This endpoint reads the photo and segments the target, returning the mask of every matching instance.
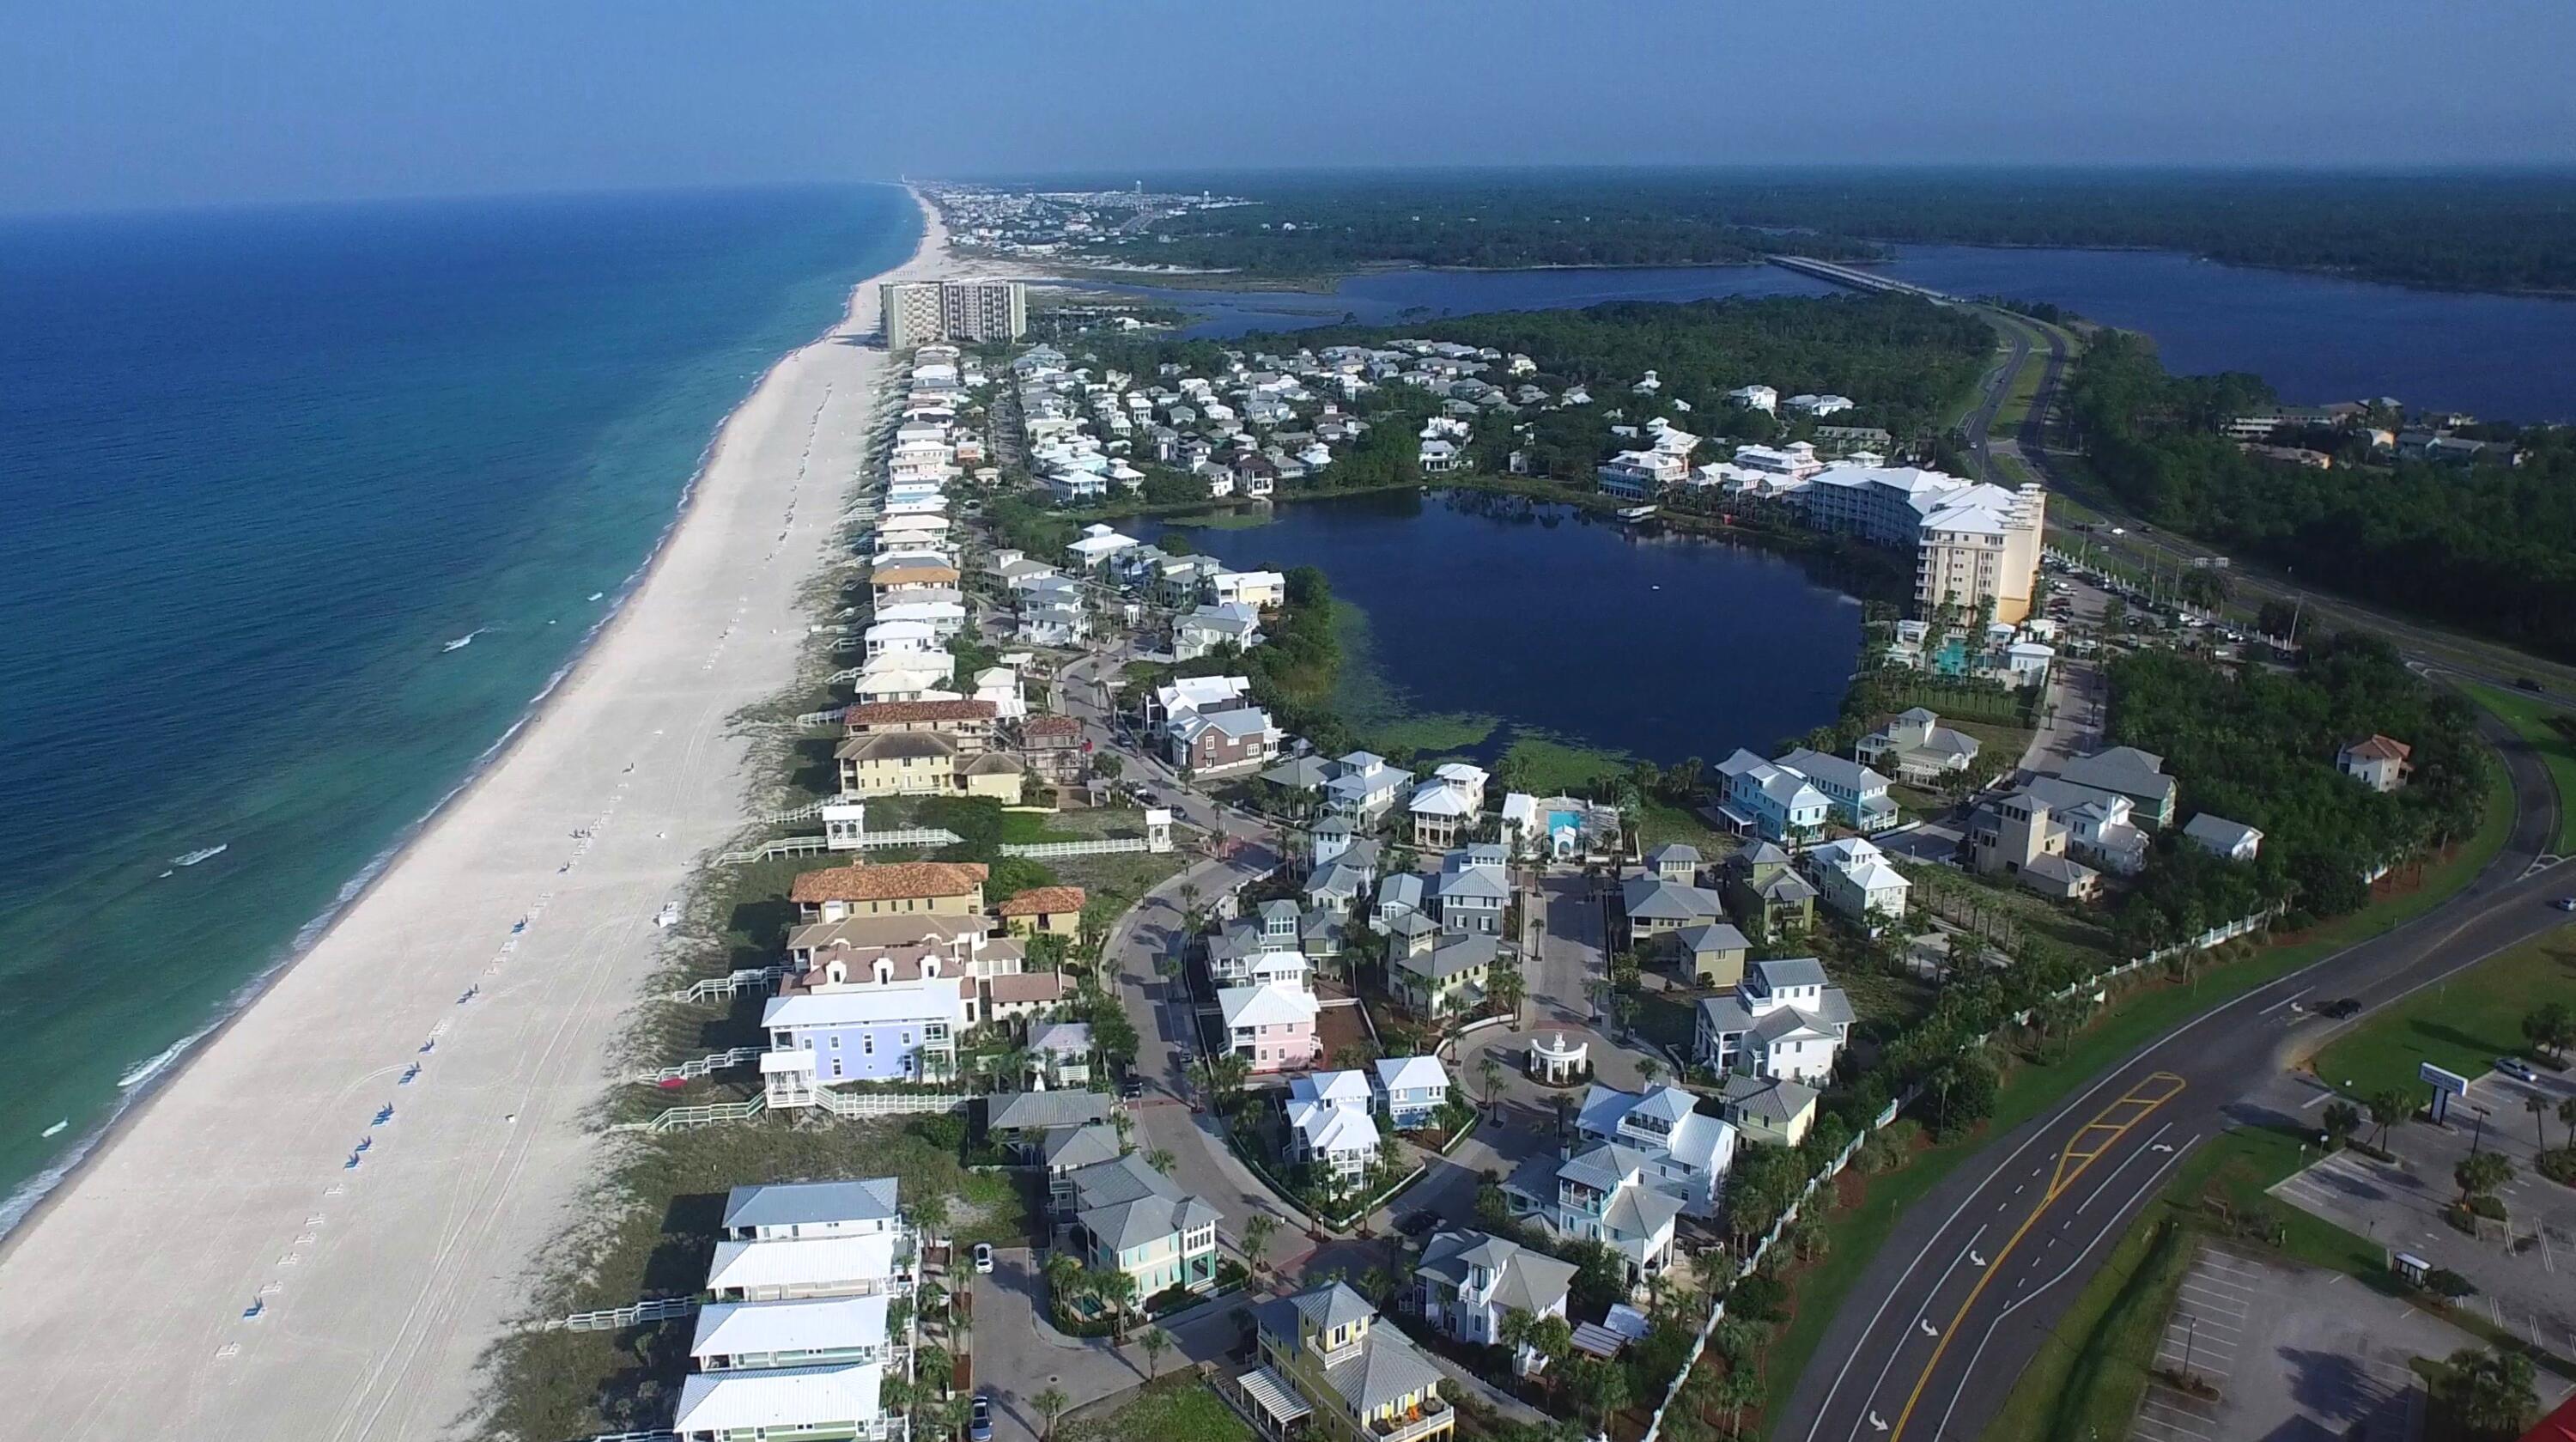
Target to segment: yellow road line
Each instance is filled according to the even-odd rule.
[[[2147,1116],[2183,1090],[2187,1084],[2179,1075],[2158,1071],[2147,1076],[2075,1132],[2062,1149],[2050,1183],[2027,1218],[1991,1260],[1939,1338],[1886,1442],[1898,1442],[1947,1348],[1986,1287],[2018,1245],[2054,1202],[2069,1189],[2090,1165]]]

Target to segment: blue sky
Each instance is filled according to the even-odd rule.
[[[1490,0],[1486,3],[1022,3],[1018,0],[432,0],[403,5],[336,0],[19,0],[0,23],[0,210],[27,211],[929,175],[1377,165],[1946,163],[2443,165],[2576,163],[2576,94],[2563,69],[2576,50],[2576,7],[2565,0],[1837,0],[1821,5]]]

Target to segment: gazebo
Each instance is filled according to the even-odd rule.
[[[1527,1071],[1532,1078],[1545,1085],[1563,1087],[1581,1080],[1587,1068],[1588,1042],[1571,1039],[1562,1031],[1533,1036],[1529,1044]]]

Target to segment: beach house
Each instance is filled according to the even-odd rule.
[[[1816,886],[1820,899],[1829,908],[1868,927],[1904,917],[1911,884],[1898,872],[1878,846],[1861,837],[1844,837],[1806,849],[1797,862]]]
[[[1943,777],[1964,772],[1978,756],[1979,742],[1966,733],[1941,725],[1937,713],[1918,706],[1898,714],[1885,727],[1862,738],[1854,745],[1855,759],[1864,766],[1892,770],[1897,778],[1915,784],[1937,784]]]
[[[1402,936],[1389,962],[1392,988],[1408,1009],[1423,1017],[1440,1017],[1474,1009],[1483,1005],[1491,969],[1498,957],[1498,938],[1483,933],[1444,934],[1415,912],[1405,912],[1388,928],[1390,936]]]
[[[1804,778],[1825,794],[1830,804],[1830,819],[1866,835],[1893,826],[1899,820],[1898,808],[1888,794],[1889,779],[1866,766],[1838,756],[1801,747],[1780,756],[1775,764]]]
[[[1734,995],[1703,999],[1698,1006],[1694,1053],[1697,1062],[1720,1072],[1741,1071],[1764,1077],[1809,1083],[1829,1078],[1841,1046],[1847,1039],[1853,1013],[1844,991],[1829,985],[1823,966],[1811,957],[1754,962]]]
[[[1132,1153],[1072,1171],[1068,1176],[1075,1249],[1091,1270],[1121,1272],[1133,1279],[1138,1304],[1169,1290],[1206,1291],[1216,1283],[1218,1211],[1204,1200],[1187,1192]]]
[[[1477,844],[1449,852],[1429,885],[1444,934],[1500,936],[1512,891],[1508,868],[1508,851],[1498,844]]]
[[[1377,1107],[1395,1130],[1414,1130],[1433,1126],[1449,1095],[1450,1079],[1435,1056],[1416,1055],[1397,1058],[1382,1058],[1373,1063],[1374,1073],[1371,1082]]]
[[[1505,1317],[1516,1312],[1535,1318],[1565,1318],[1576,1265],[1483,1232],[1442,1230],[1431,1236],[1412,1279],[1416,1311],[1440,1334],[1472,1345],[1501,1345],[1500,1326]],[[1524,1341],[1514,1355],[1515,1371],[1526,1377],[1545,1367],[1546,1358]]]
[[[1443,1373],[1394,1327],[1380,1323],[1368,1301],[1337,1280],[1299,1294],[1258,1303],[1252,1308],[1260,1362],[1235,1375],[1227,1387],[1267,1439],[1307,1438],[1312,1442],[1440,1442],[1455,1431],[1456,1410],[1439,1395]]]
[[[1230,1051],[1244,1058],[1254,1073],[1272,1073],[1312,1067],[1322,1052],[1316,1029],[1318,1002],[1301,984],[1275,981],[1220,990],[1217,1000]]]
[[[1802,843],[1820,838],[1831,811],[1830,799],[1802,775],[1740,748],[1716,768],[1723,782],[1721,814],[1736,832],[1772,842]]]
[[[771,1054],[761,1068],[772,1106],[811,1105],[811,1088],[844,1082],[941,1080],[955,1073],[955,1033],[969,1023],[968,999],[978,992],[973,978],[931,976],[912,981],[850,986],[835,979],[843,963],[833,962],[818,982],[768,999],[761,1015]]]
[[[1079,936],[1087,896],[1082,887],[1056,885],[1028,889],[1001,900],[994,911],[1009,934],[1023,937],[1037,935]]]
[[[1293,1079],[1282,1102],[1289,1161],[1313,1168],[1318,1176],[1345,1190],[1361,1182],[1379,1157],[1381,1139],[1373,1117],[1374,1096],[1367,1073],[1354,1070],[1315,1073]]]

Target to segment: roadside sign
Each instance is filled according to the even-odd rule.
[[[2464,1076],[2427,1062],[2419,1063],[2419,1078],[2433,1088],[2429,1119],[2438,1124],[2446,1121],[2451,1097],[2466,1095],[2469,1084]]]

